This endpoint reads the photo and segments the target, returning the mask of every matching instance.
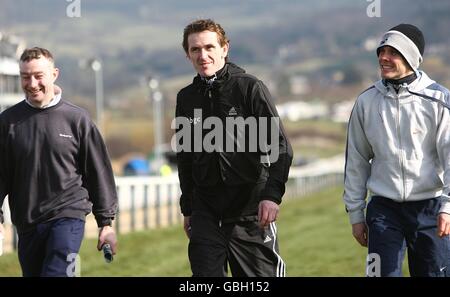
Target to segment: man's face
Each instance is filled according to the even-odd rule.
[[[58,69],[54,67],[53,63],[42,55],[39,59],[35,59],[25,62],[20,62],[20,67],[21,85],[27,99],[34,105],[40,107],[47,105],[55,95],[54,92],[54,83],[58,75]]]
[[[202,31],[204,32],[193,33],[188,36],[188,52],[187,57],[192,63],[196,71],[203,77],[208,77],[213,75],[225,65],[225,59],[228,53],[228,44],[222,47],[219,43],[217,33],[209,31]]]
[[[413,73],[412,69],[410,67],[402,56],[397,50],[392,47],[388,46],[383,46],[380,50],[378,58],[379,61],[381,77],[384,79],[399,79]]]

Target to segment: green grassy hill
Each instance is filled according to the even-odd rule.
[[[278,225],[281,254],[287,264],[287,276],[364,276],[366,249],[359,246],[351,235],[351,231],[341,198],[342,188],[334,188],[304,198],[285,201],[282,205]],[[115,258],[113,263],[107,265],[103,260],[102,255],[95,250],[96,240],[84,240],[80,254],[81,260],[81,276],[191,276],[187,256],[187,241],[180,225],[170,228],[144,231],[119,236],[120,243],[118,254]],[[17,258],[17,253],[0,256],[0,276],[20,276],[20,269]]]

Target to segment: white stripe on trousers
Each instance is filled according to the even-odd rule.
[[[275,248],[276,240],[277,229],[274,221],[269,225],[273,236],[273,244],[272,249],[278,260],[277,265],[276,273],[276,277],[286,277],[285,264],[283,260],[279,254],[277,252]]]

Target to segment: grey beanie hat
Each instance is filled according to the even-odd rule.
[[[415,26],[410,24],[401,24],[392,28],[384,34],[379,45],[377,49],[377,55],[378,57],[381,47],[388,45],[392,47],[399,51],[413,70],[417,70],[420,64],[423,60],[422,56],[424,52],[425,44],[423,33]]]

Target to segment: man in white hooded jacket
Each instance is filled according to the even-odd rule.
[[[368,261],[377,261],[368,263],[367,275],[372,276],[402,276],[401,269],[405,250],[408,250],[409,271],[411,276],[450,276],[450,245],[449,241],[450,227],[450,92],[427,76],[423,71],[417,70],[423,58],[425,43],[422,32],[415,26],[408,24],[401,24],[394,27],[384,34],[377,50],[381,79],[359,96],[351,114],[348,129],[345,174],[345,189],[343,197],[352,227],[353,236],[363,246],[368,246]],[[369,190],[369,196],[366,213],[366,197]]]

